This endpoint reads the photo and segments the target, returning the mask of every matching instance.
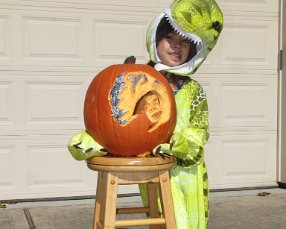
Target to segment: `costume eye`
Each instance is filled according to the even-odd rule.
[[[212,27],[217,31],[220,31],[221,26],[219,21],[216,21],[212,23]]]

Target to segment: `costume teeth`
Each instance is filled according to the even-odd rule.
[[[192,41],[199,49],[202,44],[202,42],[201,38],[192,33],[187,33],[178,26],[173,20],[171,14],[170,9],[165,9],[164,14],[164,16],[170,24],[174,30],[174,31],[178,33],[184,38],[186,38]]]

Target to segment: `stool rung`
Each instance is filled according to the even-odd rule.
[[[134,219],[120,220],[116,220],[115,223],[115,227],[132,226],[136,226],[151,225],[155,225],[166,224],[165,218],[149,218],[145,219]]]
[[[116,210],[116,214],[125,214],[140,213],[146,213],[150,211],[151,210],[147,207],[135,207],[131,208],[117,208]]]

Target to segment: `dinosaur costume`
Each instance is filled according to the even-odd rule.
[[[220,9],[214,0],[176,0],[172,5],[161,14],[153,19],[147,32],[147,47],[151,61],[155,64],[154,68],[159,71],[164,71],[167,78],[176,78],[176,82],[178,86],[178,90],[174,91],[177,109],[177,124],[169,143],[160,144],[160,152],[175,155],[178,159],[178,165],[170,171],[171,177],[171,187],[174,205],[176,223],[178,229],[203,229],[208,227],[208,177],[204,157],[204,147],[208,138],[208,108],[205,94],[199,83],[187,77],[193,74],[201,64],[215,45],[223,26],[223,17]],[[184,64],[172,68],[161,63],[156,51],[156,37],[157,27],[163,18],[167,18],[173,29],[182,36],[192,41],[196,46],[196,55]],[[143,202],[147,204],[147,193],[146,186],[141,185],[140,189]]]
[[[208,178],[204,158],[204,147],[208,138],[208,110],[206,97],[204,91],[198,82],[189,77],[195,72],[205,59],[216,43],[223,26],[223,17],[220,9],[214,0],[176,0],[171,6],[162,13],[153,19],[148,29],[146,39],[148,52],[156,70],[165,72],[166,78],[175,79],[178,86],[176,91],[174,91],[177,109],[177,124],[169,143],[161,144],[160,149],[161,153],[171,154],[178,158],[178,165],[170,171],[171,177],[171,185],[177,229],[203,229],[208,227]],[[171,67],[162,64],[157,54],[156,47],[156,37],[157,27],[163,18],[167,18],[173,29],[182,36],[192,41],[196,46],[196,55],[185,63],[179,66]],[[92,156],[99,156],[107,154],[101,150],[102,147],[93,140],[85,131],[81,131],[71,139],[68,145],[69,150],[75,159],[80,160],[84,160]],[[146,186],[141,185],[140,190],[143,201],[146,205],[147,199]]]

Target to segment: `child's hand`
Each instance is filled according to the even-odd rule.
[[[163,158],[168,157],[168,158],[172,156],[172,154],[170,154],[170,152],[170,150],[167,150],[168,152],[166,152],[166,150],[164,151],[162,150],[164,149],[170,148],[170,144],[166,143],[167,144],[161,144],[154,148],[152,152],[152,155],[157,156],[159,156]]]
[[[171,145],[170,150],[171,150],[173,155],[182,159],[184,159],[188,153],[189,151],[189,143],[187,139],[180,133],[176,133],[171,137],[170,142]]]
[[[189,151],[189,144],[187,140],[188,139],[185,139],[181,133],[174,133],[170,140],[170,143],[167,143],[161,144],[154,148],[153,152],[151,153],[155,156],[167,157],[174,156],[183,159],[185,158]]]
[[[100,146],[86,131],[82,131],[77,134],[70,140],[68,144],[68,148],[72,156],[77,160],[85,160],[93,156],[102,156],[107,154],[107,152],[104,152],[102,146]]]

